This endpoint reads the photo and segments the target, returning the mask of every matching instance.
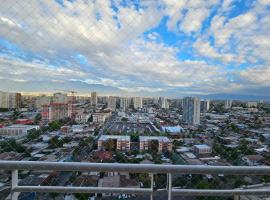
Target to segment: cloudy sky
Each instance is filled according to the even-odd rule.
[[[0,13],[0,90],[11,91],[23,91],[46,92],[58,89],[72,89],[82,92],[94,90],[110,93],[116,93],[157,94],[162,94],[170,96],[215,94],[220,93],[256,95],[270,95],[270,0],[140,0],[45,0],[1,0]]]

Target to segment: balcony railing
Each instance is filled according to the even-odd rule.
[[[90,163],[68,162],[48,162],[26,161],[0,161],[0,170],[7,170],[12,172],[11,193],[12,200],[17,200],[20,192],[61,193],[104,193],[137,194],[149,194],[151,200],[154,193],[167,192],[168,196],[168,200],[172,200],[172,194],[180,194],[183,196],[234,196],[235,199],[239,199],[239,195],[270,195],[270,189],[251,189],[243,188],[223,190],[201,189],[181,189],[172,187],[172,174],[205,174],[244,175],[270,175],[270,167],[258,166],[259,167],[236,166],[215,166],[193,165],[166,165],[144,164],[131,164],[109,163]],[[150,188],[137,188],[117,187],[119,188],[111,187],[81,187],[59,186],[18,186],[18,170],[43,170],[66,171],[74,171],[87,172],[91,171],[96,172],[119,172],[142,173],[149,173],[151,182]],[[154,175],[162,173],[167,174],[167,185],[166,189],[154,190]]]

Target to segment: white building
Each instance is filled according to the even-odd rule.
[[[202,145],[194,145],[194,152],[197,154],[208,154],[212,153],[212,148],[209,146],[205,144],[200,144]]]
[[[21,104],[21,94],[19,93],[14,93],[4,92],[0,91],[0,108],[9,108],[7,109],[16,108],[20,108]]]
[[[134,97],[133,100],[134,109],[140,109],[144,106],[143,105],[142,97]]]
[[[169,104],[167,98],[163,97],[160,97],[159,100],[159,104],[161,108],[165,109],[169,109]]]
[[[116,97],[110,96],[108,99],[108,106],[107,106],[110,110],[115,111],[116,109]]]
[[[225,109],[230,109],[232,106],[232,100],[225,100]]]
[[[257,108],[258,103],[256,102],[247,102],[247,107],[250,108]]]
[[[121,97],[120,100],[120,108],[124,111],[125,111],[129,108],[130,104],[130,99],[127,97]]]
[[[185,97],[183,100],[183,121],[188,124],[192,124],[197,125],[195,124],[200,124],[200,99],[196,97]]]
[[[107,119],[111,116],[111,112],[108,112],[104,113],[93,113],[92,115],[94,124],[95,123],[104,123],[106,120]]]
[[[39,130],[40,128],[39,126],[35,125],[11,125],[11,126],[0,128],[0,136],[6,137],[10,137],[21,138],[25,136],[26,136],[26,135],[29,131],[34,129]]]
[[[204,99],[206,100],[201,100],[201,112],[204,113],[208,112],[210,108],[210,100]]]

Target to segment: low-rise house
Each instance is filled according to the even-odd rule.
[[[34,130],[39,130],[40,128],[39,126],[35,125],[23,125],[15,124],[17,125],[13,125],[5,127],[0,128],[0,136],[6,137],[10,138],[8,137],[19,139],[24,137],[29,131]]]
[[[211,154],[212,152],[212,148],[206,144],[202,144],[200,145],[194,145],[194,152],[198,155],[207,154]]]
[[[264,159],[264,157],[260,155],[248,155],[246,156],[245,156],[242,158],[244,162],[245,161],[247,164],[247,165],[252,166],[256,166],[261,164]]]

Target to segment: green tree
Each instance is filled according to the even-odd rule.
[[[57,121],[53,121],[49,123],[49,127],[51,131],[55,131],[60,129],[61,127],[60,123]]]
[[[34,121],[34,123],[37,124],[41,121],[42,117],[43,116],[39,113],[35,116]]]
[[[59,140],[57,136],[53,137],[49,140],[49,148],[54,149],[55,148],[59,148],[63,147],[64,142],[62,141],[64,140]]]
[[[115,140],[112,139],[108,139],[105,144],[105,147],[108,151],[112,151],[116,149],[116,144]]]

